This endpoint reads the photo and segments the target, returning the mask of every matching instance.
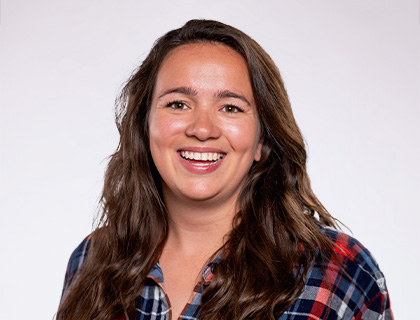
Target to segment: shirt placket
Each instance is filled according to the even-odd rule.
[[[164,287],[164,276],[159,264],[158,262],[149,273],[147,278],[153,281],[153,285],[147,285],[144,289],[142,295],[142,301],[137,305],[137,309],[140,315],[139,320],[167,320],[172,319],[172,313],[170,301]],[[208,264],[202,271],[202,279],[195,287],[188,302],[182,311],[179,319],[184,319],[193,320],[198,319],[202,293],[209,284],[213,278],[213,269],[218,261],[219,256],[216,260]]]

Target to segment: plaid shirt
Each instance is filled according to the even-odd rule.
[[[329,261],[326,273],[321,273],[321,266],[317,264],[313,267],[307,277],[305,286],[300,296],[278,320],[337,319],[381,319],[385,320],[393,319],[390,307],[390,302],[384,276],[369,251],[355,239],[347,235],[328,228],[324,230],[326,235],[333,240],[336,245],[336,251],[343,261],[343,265],[340,269],[335,263]],[[164,288],[163,274],[158,262],[149,273],[144,289],[136,302],[137,320],[168,320],[172,317],[170,304]],[[191,297],[181,314],[180,319],[194,320],[199,319],[201,295],[212,279],[212,267],[220,261],[220,256],[205,267],[202,273],[203,283],[197,284]],[[63,292],[68,288],[73,277],[82,266],[87,254],[91,237],[87,237],[73,253],[68,265]]]

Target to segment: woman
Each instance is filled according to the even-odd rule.
[[[57,315],[59,319],[354,319],[392,319],[389,300],[383,276],[369,252],[356,240],[333,229],[337,224],[312,192],[306,169],[306,153],[302,136],[295,121],[281,77],[273,61],[257,43],[239,30],[215,21],[193,20],[179,29],[171,31],[158,40],[143,63],[130,79],[123,90],[117,109],[117,125],[121,136],[119,145],[108,166],[102,198],[103,209],[100,226],[75,250],[70,260],[61,303]]]

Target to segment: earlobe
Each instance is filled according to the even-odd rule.
[[[255,152],[254,160],[258,162],[261,159],[261,155],[263,143],[264,141],[263,137],[261,137],[256,149],[256,154]]]

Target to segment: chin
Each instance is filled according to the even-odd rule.
[[[191,201],[197,201],[201,202],[208,201],[217,200],[217,193],[213,193],[198,191],[194,191],[192,192],[191,192],[183,194],[184,198],[185,198]]]

